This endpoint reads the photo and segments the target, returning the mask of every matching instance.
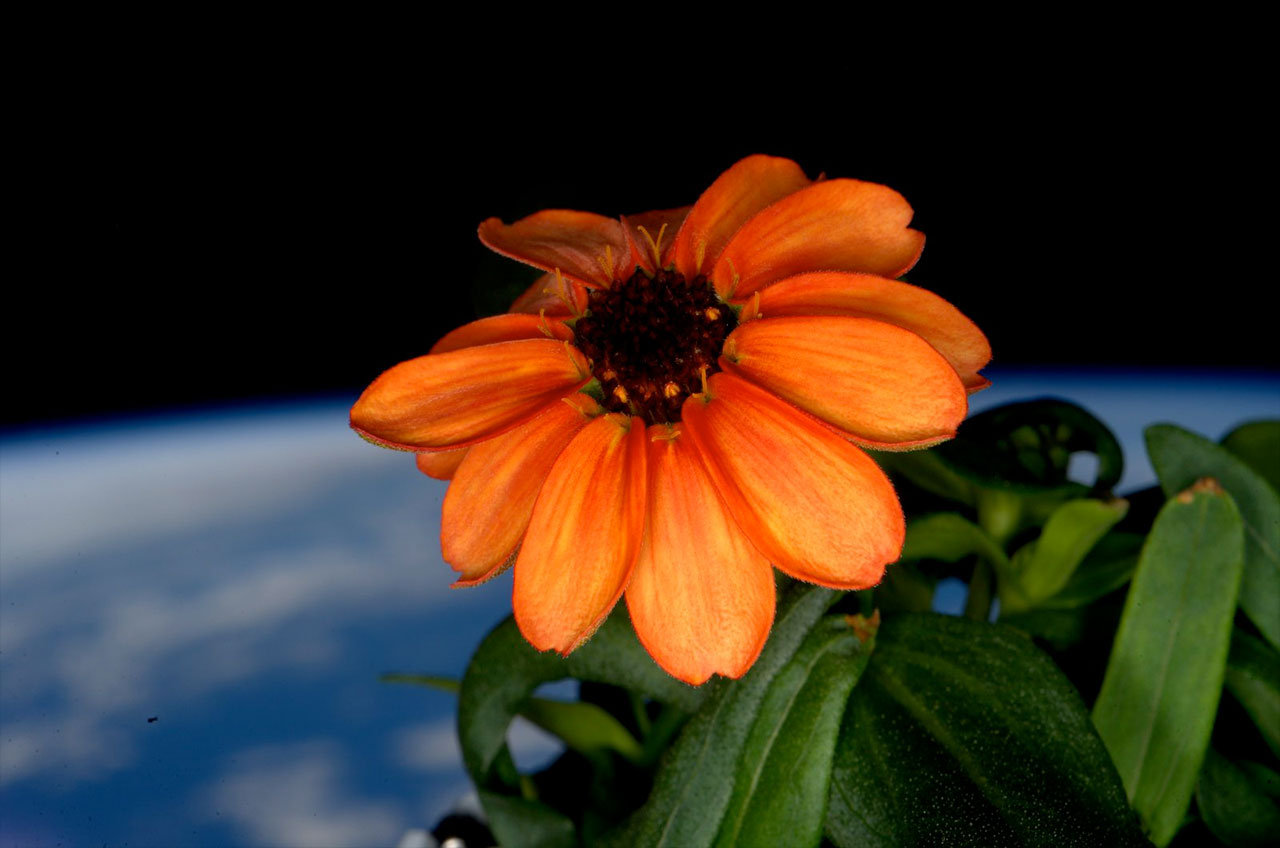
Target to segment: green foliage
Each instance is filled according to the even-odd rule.
[[[715,844],[723,826],[742,829],[726,818],[744,812],[735,804],[734,791],[782,791],[792,808],[751,811],[752,825],[772,828],[791,826],[800,832],[820,830],[830,768],[820,766],[824,748],[829,762],[839,719],[831,721],[829,702],[838,697],[841,686],[816,680],[816,673],[845,681],[851,687],[863,665],[852,629],[824,621],[809,635],[838,594],[818,587],[794,585],[782,596],[771,636],[752,669],[739,681],[722,681],[713,686],[702,709],[691,719],[662,762],[648,800],[609,844],[619,845],[671,846],[693,848]],[[789,773],[793,757],[806,752],[792,750],[798,738],[814,748],[818,769],[804,781]],[[796,706],[800,694],[816,698],[816,703]],[[790,742],[785,748],[777,748],[778,736]],[[819,793],[810,782],[815,778],[823,783]],[[806,756],[805,769],[814,767]],[[751,759],[744,755],[750,745]]]
[[[827,828],[828,838],[838,846],[965,845],[1123,846],[1145,844],[1118,777],[1076,691],[1047,658],[1013,629],[963,619],[928,614],[898,616],[883,622],[869,666],[850,699],[838,743]]]
[[[1280,492],[1280,421],[1270,420],[1262,420],[1243,424],[1231,431],[1221,442],[1224,447],[1247,464],[1276,490]]]
[[[1146,430],[1147,447],[1166,497],[1171,497],[1203,477],[1213,477],[1234,499],[1245,524],[1244,576],[1240,596],[1241,608],[1272,646],[1280,649],[1280,495],[1261,475],[1226,449],[1195,434],[1170,425],[1155,425]]]
[[[1055,595],[1068,584],[1080,563],[1106,532],[1124,517],[1129,505],[1123,500],[1074,499],[1061,504],[1050,515],[1038,538],[1019,549],[1013,557],[1009,572],[1000,585],[1000,599],[1004,610],[1015,612],[1039,606]]]
[[[1116,439],[1095,417],[1068,402],[1044,400],[1001,407],[967,421],[958,438],[933,450],[878,454],[911,514],[902,559],[875,590],[851,595],[781,579],[774,628],[757,662],[743,678],[690,687],[665,675],[642,649],[621,605],[588,643],[567,658],[535,652],[508,619],[483,640],[461,684],[421,675],[385,678],[459,691],[459,729],[464,759],[497,840],[504,846],[674,846],[1114,845],[1169,844],[1183,827],[1178,846],[1213,837],[1228,845],[1274,844],[1280,780],[1280,498],[1275,489],[1280,422],[1256,422],[1236,429],[1220,446],[1167,424],[1148,429],[1146,442],[1162,486],[1117,500],[1111,493],[1123,467]],[[520,714],[565,741],[566,754],[537,775],[518,774],[504,739],[513,717]],[[970,581],[965,619],[930,614],[936,582],[949,574]],[[581,701],[569,704],[533,696],[539,684],[567,677],[583,680]],[[1090,485],[1066,477],[1074,453],[1096,454],[1098,475]],[[999,598],[1000,624],[987,624],[993,596]]]
[[[1185,815],[1211,733],[1223,679],[1242,568],[1243,526],[1232,498],[1208,480],[1170,500],[1161,511],[1144,548],[1128,594],[1100,694],[1093,708],[1093,719],[1121,775],[1128,796],[1141,817],[1152,841],[1162,847],[1172,839]]]
[[[1211,750],[1207,754],[1196,790],[1197,805],[1207,828],[1225,844],[1234,848],[1263,848],[1275,845],[1280,835],[1280,810],[1263,781],[1254,777],[1255,769],[1265,767],[1243,768]]]
[[[1280,653],[1238,628],[1233,633],[1225,677],[1226,688],[1244,707],[1273,753],[1280,758]]]

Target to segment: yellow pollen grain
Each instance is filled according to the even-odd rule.
[[[671,399],[679,395],[682,391],[680,386],[673,381],[668,381],[663,388],[663,393],[666,398]]]
[[[625,387],[619,385],[614,388],[612,393],[617,400],[621,403],[628,403],[629,398]]]
[[[721,315],[720,311],[714,307],[709,307],[703,312],[707,320],[713,322],[718,320]]]

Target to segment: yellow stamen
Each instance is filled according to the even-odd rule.
[[[624,404],[628,403],[628,394],[626,390],[621,384],[615,387],[612,394],[619,402]]]
[[[597,255],[597,261],[601,266],[604,272],[606,279],[612,281],[614,274],[614,265],[611,245],[605,245],[605,255]]]
[[[663,393],[665,397],[669,399],[674,398],[682,392],[681,387],[673,381],[668,381],[663,388]]]
[[[714,322],[720,318],[721,313],[716,307],[710,307],[703,311],[708,321]]]
[[[758,318],[763,317],[760,311],[760,291],[754,292],[751,300],[738,316],[739,325]]]
[[[702,365],[699,371],[701,382],[701,394],[706,395],[708,394],[707,378],[708,365]]]
[[[539,313],[540,321],[539,319],[538,327],[539,331],[549,338],[553,338],[554,334],[546,317],[545,312],[545,308],[540,308]]]
[[[648,243],[649,248],[653,258],[655,268],[660,267],[661,263],[660,253],[661,243],[667,226],[664,222],[661,227],[656,241],[644,226],[638,226],[637,228],[644,236]]]
[[[681,431],[679,425],[668,422],[659,427],[655,427],[651,437],[651,441],[673,441],[679,436]]]

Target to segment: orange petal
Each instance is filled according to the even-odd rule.
[[[562,282],[552,273],[542,275],[523,293],[517,298],[508,311],[514,313],[545,314],[549,317],[567,317],[580,314],[585,310],[586,300],[585,291],[580,283],[561,278]]]
[[[714,267],[711,277],[721,297],[739,300],[773,282],[804,272],[824,270],[867,272],[889,277],[900,276],[916,262],[923,248],[924,234],[906,227],[914,213],[900,193],[881,185],[855,180],[841,179],[817,183],[786,197],[756,214],[737,231]]]
[[[506,562],[517,547],[524,534],[543,483],[558,457],[574,436],[600,408],[590,398],[579,393],[565,403],[553,403],[547,411],[511,431],[470,448],[445,497],[442,511],[441,540],[443,557],[461,576],[459,583],[467,584],[488,576]]]
[[[473,321],[448,333],[431,348],[430,354],[443,353],[464,348],[515,340],[552,338],[571,342],[574,333],[561,321],[536,314],[506,313]]]
[[[633,268],[637,264],[652,273],[667,264],[667,258],[671,253],[675,237],[691,208],[687,206],[675,209],[654,211],[621,217],[621,222],[631,250]],[[656,259],[654,253],[655,246],[659,249]]]
[[[965,388],[947,360],[918,335],[896,326],[865,318],[834,316],[761,318],[739,326],[726,341],[722,365],[869,445],[922,446],[951,438],[968,410]]]
[[[991,348],[985,336],[977,326],[946,300],[929,291],[906,283],[868,274],[833,272],[818,272],[795,276],[775,283],[760,292],[759,310],[766,318],[801,315],[841,315],[871,318],[905,328],[924,339],[948,360],[971,392],[990,383],[977,372],[991,360]]]
[[[367,438],[378,443],[407,450],[464,447],[507,431],[583,385],[590,375],[583,355],[567,343],[548,339],[536,339],[501,343],[424,356],[399,364],[378,377],[359,398],[351,411],[351,426]]]
[[[800,167],[792,160],[761,155],[754,155],[741,160],[726,171],[703,193],[688,215],[675,240],[672,256],[677,270],[690,280],[712,268],[736,231],[755,214],[769,205],[809,185],[809,181]]]
[[[634,627],[645,649],[667,672],[688,683],[698,686],[715,673],[738,678],[751,667],[767,638],[774,617],[774,582],[772,569],[763,555],[750,543],[729,514],[707,473],[695,443],[683,433],[668,434],[665,427],[653,426],[648,447],[649,506],[647,534],[625,596]]]
[[[568,210],[543,210],[508,226],[495,217],[484,221],[478,231],[481,241],[495,252],[548,271],[559,268],[565,276],[594,287],[607,287],[626,270],[631,258],[629,249],[619,221],[595,214]]]
[[[451,480],[462,461],[468,452],[468,448],[442,451],[422,452],[416,454],[416,461],[418,469],[426,475],[439,480]]]
[[[536,649],[569,653],[596,630],[626,588],[642,539],[646,498],[645,433],[642,419],[613,414],[597,417],[580,430],[560,456],[545,480],[515,565],[513,604],[516,622],[523,635]]]
[[[865,453],[841,436],[771,394],[731,374],[721,373],[711,376],[708,396],[695,395],[686,400],[681,411],[686,432],[692,435],[731,514],[753,544],[778,568],[798,579],[836,588],[866,588],[881,581],[885,566],[899,558],[906,528],[901,507],[887,477]]]

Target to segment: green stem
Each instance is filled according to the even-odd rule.
[[[992,600],[993,578],[993,571],[991,565],[983,558],[979,557],[969,584],[969,588],[964,613],[967,618],[984,622],[989,619]]]

